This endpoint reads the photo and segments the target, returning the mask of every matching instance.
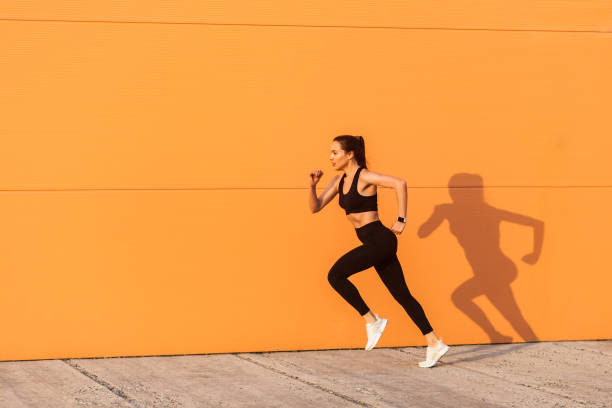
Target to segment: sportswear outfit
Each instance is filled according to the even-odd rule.
[[[362,298],[357,289],[348,279],[352,274],[374,267],[383,282],[393,297],[403,308],[424,335],[433,330],[420,304],[411,294],[406,284],[403,272],[396,254],[397,248],[397,237],[393,232],[377,220],[356,229],[356,234],[362,245],[350,251],[337,260],[329,272],[328,277],[329,283],[341,296],[363,316],[370,310]],[[340,206],[345,209],[346,214],[370,211],[377,211],[377,195],[369,196],[362,196],[357,189],[359,174],[363,168],[359,167],[353,178],[349,191],[345,196],[343,190],[345,173],[340,181],[338,188]]]

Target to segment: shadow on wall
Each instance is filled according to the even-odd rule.
[[[533,227],[534,231],[534,241],[533,252],[524,256],[522,260],[526,263],[532,265],[536,263],[540,255],[544,236],[544,223],[536,219],[493,207],[484,201],[483,182],[481,175],[460,173],[452,176],[448,185],[452,203],[436,205],[432,215],[419,227],[418,234],[421,239],[431,234],[444,220],[448,220],[451,232],[463,248],[467,259],[473,270],[474,277],[461,284],[451,295],[451,299],[457,307],[486,332],[492,343],[510,342],[512,338],[497,331],[483,311],[472,299],[484,294],[493,305],[508,321],[524,341],[537,341],[538,338],[522,314],[509,284],[516,278],[518,273],[516,265],[500,249],[500,222],[505,221]]]

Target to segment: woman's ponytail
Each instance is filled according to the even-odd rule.
[[[357,140],[358,148],[356,152],[355,150],[355,158],[358,164],[362,167],[367,168],[365,154],[365,145],[364,138],[361,136],[356,136]]]

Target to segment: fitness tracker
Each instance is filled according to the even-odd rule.
[[[397,221],[404,223],[406,223],[406,219],[407,218],[403,217],[398,216]]]

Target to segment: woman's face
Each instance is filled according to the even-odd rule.
[[[341,145],[338,141],[334,141],[331,146],[331,150],[330,159],[332,166],[337,170],[343,170],[348,164],[352,158],[353,155],[351,151],[348,155],[343,149]]]

